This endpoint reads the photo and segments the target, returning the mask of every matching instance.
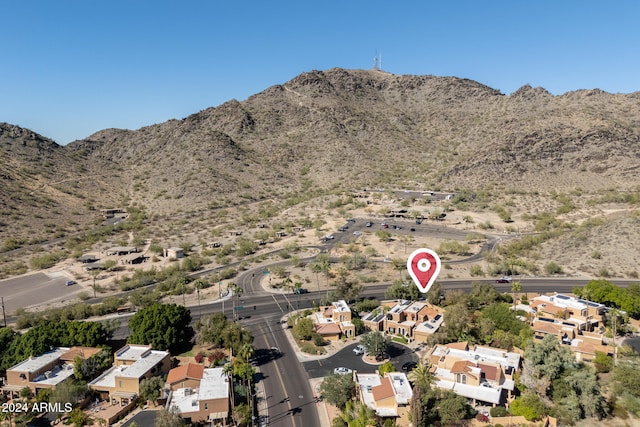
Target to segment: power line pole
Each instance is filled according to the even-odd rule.
[[[7,327],[6,315],[4,302],[4,298],[2,297],[0,297],[0,302],[2,307],[3,317],[3,321],[4,327]]]

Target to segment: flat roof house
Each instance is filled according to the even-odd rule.
[[[53,389],[59,384],[72,377],[74,372],[73,365],[73,360],[77,355],[85,359],[102,350],[98,348],[88,347],[57,347],[36,357],[32,357],[8,369],[6,373],[6,382],[2,389],[11,392],[20,392],[23,388],[28,387],[34,394],[43,389]]]
[[[431,371],[435,378],[434,385],[440,388],[451,390],[459,395],[473,400],[474,404],[479,401],[495,405],[501,404],[511,397],[515,387],[514,375],[520,367],[520,355],[497,348],[476,346],[471,350],[466,342],[443,345],[437,345],[433,347],[427,356],[431,366]]]
[[[124,406],[140,395],[140,383],[142,379],[154,376],[159,376],[168,372],[170,365],[170,353],[165,351],[153,350],[150,346],[129,344],[117,351],[114,355],[114,365],[97,378],[88,384],[88,388],[99,392],[102,398],[107,398],[113,403],[118,402]]]

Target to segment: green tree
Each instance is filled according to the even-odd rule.
[[[570,368],[559,378],[552,383],[552,399],[555,404],[559,414],[567,414],[565,421],[587,418],[595,418],[600,419],[606,416],[608,411],[606,402],[600,391],[600,388],[595,371],[592,367],[584,365],[578,365]]]
[[[406,300],[417,301],[422,295],[419,289],[413,283],[405,282],[399,280],[395,280],[385,291],[385,298],[390,299],[402,299]]]
[[[89,417],[82,409],[78,408],[74,408],[69,415],[69,420],[75,427],[79,427],[87,425],[90,421]]]
[[[187,425],[181,417],[176,407],[174,407],[168,410],[164,408],[160,409],[157,414],[154,424],[154,427],[181,427]]]
[[[562,346],[557,338],[553,335],[546,335],[541,341],[533,342],[525,349],[524,364],[521,377],[521,381],[526,387],[536,391],[541,396],[546,397],[551,387],[552,382],[560,377],[569,368],[573,365],[575,358],[569,349]]]
[[[376,419],[374,411],[366,405],[360,402],[356,402],[348,401],[345,406],[345,408],[340,416],[343,422],[349,427],[364,427],[376,425]]]
[[[449,390],[443,390],[439,399],[438,400],[438,405],[437,410],[442,424],[446,425],[458,421],[466,419],[471,417],[471,410],[464,397],[460,396]]]
[[[410,372],[409,377],[415,384],[421,386],[422,390],[426,390],[430,388],[433,381],[433,375],[429,371],[428,366],[422,362],[419,362],[417,366]]]
[[[385,377],[383,376],[387,373],[396,372],[396,369],[394,364],[390,361],[386,361],[378,367],[378,371],[380,376]]]
[[[317,282],[318,292],[320,289],[319,274],[323,272],[322,266],[318,262],[314,262],[310,264],[310,268],[312,272],[316,275],[316,280]]]
[[[88,390],[86,385],[84,382],[70,381],[64,381],[56,386],[52,391],[50,397],[50,403],[59,403],[61,408],[66,404],[69,403],[75,404],[79,400],[85,396]]]
[[[295,336],[299,339],[307,341],[311,339],[313,335],[314,330],[313,323],[311,319],[306,317],[298,318],[293,328],[293,332]]]
[[[158,349],[167,349],[171,352],[175,352],[178,350],[187,346],[193,334],[193,330],[190,326],[191,316],[187,308],[174,304],[155,304],[140,310],[129,320],[129,327],[131,334],[127,342],[139,344],[149,344]]]
[[[457,303],[447,307],[445,316],[446,322],[441,326],[442,332],[446,335],[448,342],[464,341],[469,339],[473,326],[471,314],[465,303]]]
[[[529,421],[537,420],[546,413],[546,409],[543,403],[535,392],[528,390],[512,402],[509,409],[512,414],[518,416],[524,416]]]
[[[332,373],[325,377],[319,388],[320,393],[326,401],[342,410],[346,408],[346,404],[355,397],[355,384],[352,376],[348,375],[337,375]]]
[[[385,337],[381,332],[377,331],[373,331],[363,335],[360,341],[362,345],[366,347],[368,354],[376,358],[380,358],[381,355],[386,352],[390,344],[390,340],[389,337]]]
[[[355,280],[350,280],[344,275],[340,275],[335,279],[334,285],[336,288],[336,297],[339,299],[343,299],[347,301],[347,302],[356,300],[364,288],[362,284]]]
[[[429,290],[426,294],[426,298],[429,303],[433,305],[439,306],[442,302],[444,298],[444,291],[442,286],[440,282],[436,281]]]
[[[140,394],[142,398],[146,401],[155,401],[160,397],[162,388],[164,387],[164,381],[162,377],[155,376],[143,379],[140,383]]]
[[[596,351],[595,356],[593,362],[595,368],[598,373],[606,373],[610,371],[613,367],[613,358],[604,352]]]

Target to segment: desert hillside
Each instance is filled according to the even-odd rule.
[[[542,89],[525,85],[511,95],[467,79],[451,77],[396,75],[376,70],[335,69],[302,73],[291,80],[265,89],[241,102],[233,100],[188,116],[135,130],[106,129],[64,147],[27,129],[7,124],[0,125],[0,168],[2,213],[0,235],[4,251],[32,243],[70,235],[101,220],[98,209],[116,206],[139,206],[158,218],[211,212],[218,208],[266,202],[285,207],[330,194],[346,194],[364,187],[439,190],[468,194],[468,200],[457,200],[450,208],[489,213],[506,208],[513,218],[532,229],[542,213],[557,214],[568,233],[578,233],[579,223],[593,216],[606,218],[575,238],[600,239],[599,226],[614,230],[624,221],[630,236],[637,234],[635,221],[624,219],[635,214],[639,177],[640,93],[612,94],[596,89],[583,89],[555,96]],[[542,243],[546,252],[563,252],[564,240],[556,237]],[[609,212],[621,212],[622,218],[609,218]]]

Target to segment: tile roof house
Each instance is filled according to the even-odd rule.
[[[190,423],[226,423],[230,414],[230,396],[231,388],[229,378],[222,367],[197,369],[193,363],[172,369],[168,375],[166,387],[170,390],[166,406],[167,409],[175,408],[180,414],[185,419]]]
[[[358,374],[357,371],[354,375],[354,379],[356,383],[356,393],[360,401],[375,411],[376,415],[382,417],[399,417],[399,408],[408,406],[413,394],[411,386],[405,374],[400,372],[395,372],[387,373],[383,378],[378,374]]]
[[[179,366],[170,370],[166,380],[166,387],[174,391],[180,388],[187,388],[189,387],[194,388],[198,386],[203,377],[205,367],[202,364],[188,363],[187,364]]]
[[[557,293],[550,296],[544,295],[533,298],[531,304],[531,308],[536,317],[533,321],[534,338],[541,339],[547,335],[555,335],[561,343],[567,345],[575,355],[577,361],[589,362],[595,357],[596,351],[608,354],[613,354],[613,347],[605,344],[602,332],[604,328],[604,317],[607,309],[605,305]]]
[[[352,313],[347,303],[343,300],[333,302],[328,306],[321,306],[319,312],[315,313],[313,320],[315,329],[325,340],[335,341],[343,337],[351,337],[355,336],[355,326],[352,322]]]
[[[514,375],[520,367],[520,355],[496,348],[480,346],[470,349],[467,342],[444,345],[437,345],[433,347],[427,356],[431,366],[431,371],[436,380],[434,384],[438,387],[451,390],[457,394],[477,402],[478,401],[495,405],[504,403],[506,399],[510,399],[515,387]]]
[[[599,329],[603,326],[604,317],[607,309],[605,305],[567,295],[557,293],[551,296],[547,295],[537,296],[531,300],[530,306],[534,313],[539,317],[547,317],[568,322],[576,325],[579,330],[590,332]]]
[[[124,406],[140,395],[140,383],[143,379],[162,375],[168,372],[170,365],[170,353],[165,351],[153,350],[150,346],[129,344],[114,353],[114,365],[97,378],[88,383],[88,388],[98,392],[102,398],[108,398],[112,403],[119,402]]]

